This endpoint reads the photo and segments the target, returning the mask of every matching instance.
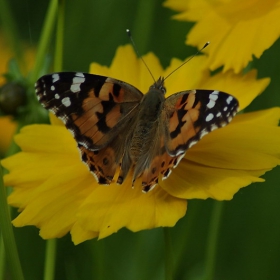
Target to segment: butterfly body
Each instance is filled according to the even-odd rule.
[[[138,164],[137,163],[141,157],[145,157],[144,153],[149,153],[151,146],[156,139],[157,131],[159,129],[159,125],[160,115],[162,111],[165,98],[164,95],[165,91],[158,82],[158,86],[155,82],[156,87],[151,87],[149,91],[144,95],[140,103],[136,116],[133,128],[132,136],[131,141],[129,146],[129,150],[130,156],[134,164]]]
[[[160,78],[151,86],[147,94],[143,95],[138,89],[127,83],[112,78],[82,73],[66,72],[52,74],[41,77],[35,85],[37,96],[41,104],[62,120],[73,135],[77,143],[83,161],[100,184],[109,184],[114,181],[114,176],[120,166],[120,170],[116,180],[120,185],[127,177],[129,172],[132,171],[132,186],[136,179],[141,177],[143,189],[146,193],[158,183],[158,178],[166,179],[184,156],[186,150],[196,143],[205,135],[215,129],[226,125],[236,113],[238,108],[238,101],[230,95],[219,91],[207,90],[193,90],[180,92],[165,98],[164,78]]]

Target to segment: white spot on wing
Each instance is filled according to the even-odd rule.
[[[57,74],[53,74],[52,76],[53,80],[53,84],[54,83],[59,80],[59,74],[55,73]]]
[[[228,109],[228,107],[226,106],[222,109],[225,111],[229,110]]]
[[[59,99],[60,98],[59,94],[56,93],[55,95],[55,99]]]
[[[210,127],[211,131],[212,131],[218,128],[218,126],[214,124]]]
[[[53,92],[55,89],[55,88],[52,84],[51,89]]]
[[[89,149],[89,145],[86,143],[88,142],[80,141],[78,143],[85,147],[87,149]],[[94,150],[94,149],[91,151],[97,151],[97,149]]]
[[[99,182],[98,176],[93,172],[90,173],[93,175],[97,182]],[[86,166],[90,169],[89,165],[87,163],[83,161]]]
[[[209,133],[206,129],[203,129],[200,133],[200,138],[201,138]]]
[[[216,117],[220,117],[221,116],[221,112],[218,112],[216,115]]]
[[[85,77],[83,73],[79,72],[77,72],[76,75],[77,77],[81,77],[84,78]]]
[[[61,101],[64,106],[69,107],[71,104],[70,98],[68,97],[66,97],[61,100]]]
[[[176,154],[175,156],[179,156],[180,154],[185,153],[181,150],[179,150]]]
[[[176,166],[175,164],[173,168],[176,168],[181,160],[185,155],[185,153],[182,154],[182,155],[177,158],[177,161]],[[168,176],[169,176],[169,175],[168,174]]]
[[[208,108],[210,109],[214,107],[216,103],[217,98],[218,100],[219,91],[213,91],[209,96],[209,101],[207,105]]]
[[[76,77],[73,78],[73,83],[70,88],[71,91],[75,93],[75,92],[79,92],[81,90],[80,85],[82,83],[85,81],[85,77],[84,77],[83,73],[76,73]]]
[[[211,113],[209,113],[206,118],[205,121],[207,122],[211,121],[214,117],[215,116]]]
[[[57,117],[61,120],[62,120],[63,123],[67,123],[65,122],[69,119],[64,115],[59,117]],[[53,112],[55,115],[57,111],[57,107],[55,112],[54,110]],[[70,131],[70,130],[69,129],[69,131]]]
[[[155,185],[152,185],[148,191],[149,192],[153,190],[157,185],[157,183],[153,184]]]
[[[171,168],[170,170],[169,168],[168,171],[167,175],[163,176],[162,179],[164,180],[168,178],[172,172]]]
[[[80,84],[72,84],[70,88],[70,89],[73,93],[81,91],[80,90]]]
[[[194,140],[193,141],[189,143],[189,148],[190,148],[198,142]]]
[[[210,99],[207,105],[208,108],[210,109],[214,107],[216,103],[216,102],[211,99]]]
[[[215,101],[219,98],[218,97],[219,92],[218,91],[214,91],[210,94],[209,98],[213,100],[214,101]]]
[[[73,80],[73,84],[79,83],[79,84],[84,82],[85,80],[85,78],[83,77],[74,77]]]
[[[226,99],[226,103],[229,104],[230,104],[233,99],[233,98],[234,97],[230,96]]]

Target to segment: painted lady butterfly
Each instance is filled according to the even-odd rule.
[[[117,182],[121,185],[127,176],[129,171],[133,172],[133,183],[138,177],[142,178],[143,192],[151,190],[158,182],[159,175],[166,179],[184,156],[186,151],[206,134],[229,123],[238,110],[238,101],[232,96],[216,90],[192,90],[176,93],[165,99],[164,79],[160,77],[150,88],[147,94],[143,95],[138,89],[122,81],[107,77],[83,73],[62,72],[43,76],[37,82],[35,86],[38,99],[43,106],[61,119],[73,135],[77,143],[83,161],[100,184],[107,184],[111,183],[118,167],[121,167]]]

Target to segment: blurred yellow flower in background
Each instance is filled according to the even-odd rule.
[[[5,154],[11,144],[12,138],[16,130],[17,125],[12,116],[4,116],[0,117],[0,156]],[[8,71],[8,64],[10,60],[14,57],[14,53],[9,46],[2,33],[0,31],[0,55],[1,59],[0,64],[0,90],[3,85],[7,82],[4,76]],[[24,58],[26,63],[26,67],[24,67],[26,72],[25,75],[31,69],[34,63],[35,53],[33,49],[29,47],[25,47]],[[2,100],[1,93],[0,96],[0,104]]]
[[[180,13],[173,17],[178,20],[195,22],[195,24],[187,36],[186,44],[198,47],[202,46],[207,41],[211,41],[211,46],[204,50],[209,55],[208,58],[209,69],[214,70],[222,66],[224,72],[232,68],[235,73],[239,73],[254,57],[259,58],[263,53],[267,49],[279,38],[280,30],[280,0],[274,0],[265,1],[257,0],[232,0],[228,1],[220,0],[191,0],[187,1],[173,0],[167,0],[163,5]]]
[[[239,115],[226,127],[210,133],[189,150],[178,166],[166,181],[160,181],[158,186],[152,191],[146,194],[142,193],[141,183],[137,180],[132,190],[129,178],[121,186],[113,183],[109,186],[99,185],[81,161],[76,143],[71,134],[56,117],[51,117],[52,125],[32,125],[24,127],[16,137],[16,143],[22,148],[21,152],[2,161],[3,166],[11,172],[5,176],[5,184],[12,186],[14,190],[8,199],[10,205],[18,207],[21,212],[13,222],[15,226],[35,225],[40,228],[40,235],[44,238],[61,237],[70,231],[75,245],[93,237],[104,238],[124,227],[134,231],[174,225],[185,214],[187,207],[186,199],[195,198],[205,199],[209,197],[220,200],[230,199],[239,189],[252,183],[264,181],[259,176],[279,164],[280,145],[280,130],[277,126],[280,115],[280,108],[276,108],[257,112]],[[256,71],[252,71],[243,76],[235,74],[231,71],[212,76],[207,69],[207,58],[203,55],[194,59],[191,64],[182,68],[166,80],[167,96],[180,90],[199,88],[223,90],[230,93],[239,99],[241,111],[258,95],[262,92],[269,83],[269,78],[256,80]],[[145,93],[153,81],[141,60],[137,58],[131,46],[119,47],[110,67],[101,66],[95,63],[91,63],[90,72],[96,74],[110,76],[130,83]],[[169,67],[164,70],[153,53],[143,56],[155,77],[166,76],[183,62],[173,58]],[[246,95],[243,91],[246,86]]]
[[[5,153],[7,150],[11,142],[16,129],[16,123],[11,120],[13,119],[9,116],[5,117],[0,117],[0,155]],[[7,72],[7,67],[9,59],[11,59],[12,55],[12,53],[5,41],[2,34],[0,34],[0,54],[1,58],[0,65],[0,87],[5,83],[5,79],[2,75]]]
[[[0,117],[0,156],[3,154],[7,151],[12,140],[12,138],[16,130],[16,124],[12,119],[12,118],[8,116],[6,117]]]

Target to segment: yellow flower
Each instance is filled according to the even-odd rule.
[[[23,151],[1,162],[11,173],[5,176],[5,184],[13,186],[14,190],[8,199],[11,205],[19,208],[21,212],[13,222],[15,226],[35,225],[40,228],[40,235],[44,238],[61,237],[70,231],[75,244],[94,237],[103,238],[125,227],[133,231],[165,226],[172,226],[185,214],[187,206],[186,198],[201,198],[230,199],[241,188],[253,182],[264,181],[258,177],[280,163],[279,152],[280,129],[277,125],[280,115],[280,108],[273,109],[237,116],[229,126],[209,134],[187,152],[185,157],[167,180],[160,182],[156,188],[147,194],[141,192],[140,182],[136,180],[135,189],[131,188],[130,180],[126,180],[121,186],[113,183],[109,186],[98,185],[86,166],[82,163],[72,135],[55,117],[51,117],[52,125],[27,125],[16,137],[16,141]],[[256,73],[253,71],[242,77],[229,72],[218,75],[227,82],[220,82],[215,76],[211,77],[205,69],[206,58],[200,55],[188,65],[182,68],[166,80],[168,95],[180,90],[209,86],[230,92],[240,100],[242,110],[268,85],[269,79],[256,80]],[[92,63],[90,73],[106,75],[126,81],[146,92],[153,81],[143,64],[136,56],[130,46],[125,46],[118,49],[112,64],[109,68]],[[169,68],[164,70],[155,56],[151,53],[143,57],[155,76],[168,76],[166,75],[182,62],[174,58]],[[242,87],[246,87],[247,93],[244,97]]]
[[[259,0],[231,0],[227,1],[219,0],[190,0],[186,1],[174,0],[167,0],[164,5],[179,12],[174,18],[185,21],[194,21],[196,23],[187,36],[186,44],[200,47],[207,41],[211,41],[211,45],[205,51],[209,56],[209,66],[212,71],[223,65],[225,70],[232,69],[237,73],[247,66],[248,62],[252,61],[253,56],[259,58],[266,49],[267,49],[278,39],[280,30],[280,0],[274,0],[265,1]]]

